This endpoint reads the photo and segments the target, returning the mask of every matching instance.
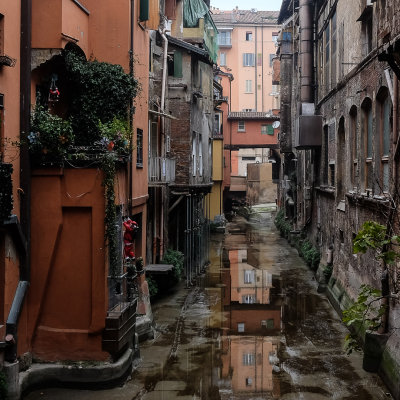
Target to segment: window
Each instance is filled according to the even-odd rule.
[[[139,20],[142,21],[147,21],[149,18],[149,0],[140,0],[140,11]]]
[[[256,161],[256,157],[254,156],[242,156],[242,161]]]
[[[252,386],[252,378],[248,377],[247,376],[245,383],[246,381],[246,386]]]
[[[277,56],[274,54],[270,54],[269,57],[269,64],[271,68],[273,64],[273,59]]]
[[[261,134],[274,135],[274,127],[273,129],[272,125],[261,125]]]
[[[278,40],[279,32],[272,32],[272,40],[274,43],[277,48],[278,46]]]
[[[319,61],[319,77],[324,89],[323,93],[329,92],[336,84],[336,71],[337,55],[336,57],[337,49],[337,24],[336,11],[334,11],[331,17],[327,22],[319,37],[319,49],[318,47],[319,55],[318,59]]]
[[[242,333],[245,332],[245,324],[243,323],[238,323],[237,326],[238,333]]]
[[[324,60],[325,64],[324,73],[324,80],[325,88],[327,92],[331,89],[329,83],[330,79],[330,26],[329,23],[325,29],[324,35],[325,39],[325,56]]]
[[[197,154],[196,147],[196,135],[194,132],[192,140],[192,176],[196,176],[196,152]]]
[[[255,64],[255,57],[254,53],[243,53],[243,66],[254,66]]]
[[[380,140],[381,172],[381,184],[383,192],[389,192],[389,155],[390,147],[391,117],[391,111],[392,107],[390,97],[386,94],[385,98],[379,102],[380,114]]]
[[[345,190],[345,182],[348,176],[346,173],[347,162],[348,158],[346,156],[346,137],[345,124],[344,117],[341,117],[339,121],[337,135],[337,146],[336,150],[337,158],[337,168],[336,172],[337,176],[336,183],[337,194],[337,198],[339,201],[344,200]]]
[[[137,150],[137,155],[136,166],[139,167],[143,167],[143,130],[139,129],[137,129],[137,140],[136,144]]]
[[[328,185],[328,173],[329,145],[329,129],[328,125],[324,125],[323,132],[323,148],[321,161],[322,165],[322,182],[324,185]]]
[[[335,162],[333,161],[332,160],[329,164],[329,186],[335,187]]]
[[[372,44],[373,32],[372,28],[373,28],[372,18],[372,14],[371,13],[371,17],[365,21],[363,28],[364,34],[364,47],[365,51],[364,55],[368,55],[372,50]]]
[[[246,32],[246,41],[252,41],[252,32]]]
[[[357,145],[358,141],[357,138],[357,109],[354,105],[351,109],[350,114],[350,143],[351,149],[350,147],[351,161],[351,187],[354,188],[356,187],[356,179],[358,175],[358,168]]]
[[[220,65],[222,66],[226,66],[226,53],[220,53]]]
[[[243,356],[243,365],[246,366],[250,366],[255,365],[255,354],[253,353],[244,353]]]
[[[231,46],[231,31],[220,31],[218,34],[218,45],[221,46]]]
[[[254,295],[250,294],[242,296],[242,304],[252,304],[256,303],[256,300]]]
[[[254,283],[255,279],[255,271],[253,270],[245,270],[244,273],[244,283],[246,284],[250,284]]]
[[[364,189],[372,189],[373,185],[373,164],[372,160],[373,154],[373,142],[372,107],[372,103],[370,99],[366,99],[363,104],[362,123],[362,134],[364,149],[363,148],[364,164]]]
[[[252,91],[252,80],[246,80],[245,87],[245,92],[247,93],[251,93]]]
[[[214,116],[214,135],[221,135],[222,133],[221,119],[222,115],[219,113],[215,113]]]
[[[199,175],[202,176],[203,176],[203,167],[202,150],[203,145],[202,140],[202,136],[203,135],[199,134],[199,152],[198,159],[199,165],[198,167],[199,171]]]
[[[237,131],[240,132],[245,132],[245,121],[241,120],[242,121],[238,121],[238,127]]]
[[[171,76],[178,78],[182,78],[182,54],[180,51],[176,51],[173,53],[169,53],[168,56],[168,75]]]

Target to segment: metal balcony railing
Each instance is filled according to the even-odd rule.
[[[175,166],[176,164],[175,159],[171,159],[163,157],[149,157],[149,165],[148,169],[149,177],[149,183],[171,183],[175,181]]]

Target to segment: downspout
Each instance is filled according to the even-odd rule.
[[[301,73],[301,90],[300,97],[302,103],[312,103],[312,69],[313,65],[312,60],[312,40],[313,30],[312,19],[311,0],[299,0],[299,12],[300,34],[300,51]]]
[[[397,111],[398,105],[398,79],[396,75],[394,73],[393,84],[393,155],[394,153],[393,177],[394,187],[397,187],[398,181],[398,176],[396,154],[396,149],[399,136],[398,133],[397,127],[398,109]]]
[[[132,79],[134,79],[134,65],[133,61],[134,39],[134,0],[130,0],[130,38],[129,61],[129,72]],[[133,184],[132,180],[133,172],[133,167],[132,156],[130,163],[129,161],[127,166],[128,170],[128,214],[131,214],[132,210]],[[133,126],[134,104],[132,98],[129,110],[129,123],[132,130],[130,140],[130,150],[132,155],[133,149],[133,139],[134,135]]]
[[[7,362],[15,362],[18,353],[17,348],[18,341],[17,338],[18,323],[22,310],[26,293],[28,289],[30,277],[30,211],[31,189],[31,175],[29,155],[26,138],[29,132],[30,125],[31,77],[31,21],[32,7],[31,0],[21,0],[21,26],[20,49],[20,136],[21,140],[20,161],[20,182],[21,192],[20,201],[20,213],[22,232],[25,237],[26,247],[19,253],[20,261],[20,276],[10,311],[6,323],[6,335],[5,339],[6,343],[5,358]]]
[[[164,113],[165,111],[165,102],[166,88],[167,72],[168,40],[165,34],[166,30],[159,28],[159,32],[163,40],[163,69],[162,73],[161,96],[161,112]],[[163,257],[164,245],[164,190],[165,190],[163,185],[161,188],[161,196],[160,203],[161,207],[160,224],[160,259],[162,260]],[[161,150],[162,162],[164,162],[165,154],[165,117],[161,115]]]
[[[258,101],[257,96],[258,98],[257,81],[257,41],[257,26],[255,26],[255,43],[254,47],[255,55],[255,83],[254,87],[255,97],[255,110],[258,111]]]

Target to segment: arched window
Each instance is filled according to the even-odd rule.
[[[372,100],[368,98],[363,101],[362,107],[361,135],[363,142],[363,161],[364,165],[363,178],[363,189],[372,191],[374,182],[373,177],[373,171],[374,173],[373,164],[373,124],[372,105]]]
[[[391,132],[392,130],[391,125],[392,105],[388,90],[387,88],[383,88],[378,92],[377,101],[377,123],[376,123],[379,142],[379,186],[382,192],[388,192],[390,183],[389,174],[389,164],[390,142]]]
[[[346,173],[345,175],[346,167],[346,159],[347,161],[346,152],[346,147],[345,145],[346,141],[345,122],[344,117],[341,117],[339,121],[337,136],[337,175],[336,180],[337,196],[339,201],[344,199],[344,195],[346,186],[345,181],[346,183]]]
[[[357,182],[356,180],[358,176],[359,170],[358,172],[359,167],[358,162],[358,139],[357,134],[358,136],[357,127],[357,107],[353,106],[350,110],[349,117],[349,124],[350,146],[350,161],[351,165],[350,178],[350,189],[353,189],[357,187]]]

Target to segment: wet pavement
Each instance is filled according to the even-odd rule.
[[[273,225],[270,213],[260,214],[256,223],[249,224],[239,219],[227,225],[227,235],[217,234],[212,236],[210,264],[205,273],[192,288],[179,287],[153,304],[156,332],[154,339],[141,344],[141,360],[131,378],[124,386],[108,390],[95,391],[63,389],[44,389],[30,393],[24,399],[91,400],[148,400],[171,399],[183,400],[204,399],[300,399],[311,400],[328,399],[369,400],[392,399],[377,375],[363,371],[361,355],[354,354],[349,357],[343,352],[343,340],[347,331],[323,294],[318,294],[313,274],[298,256],[297,251],[281,238]]]

